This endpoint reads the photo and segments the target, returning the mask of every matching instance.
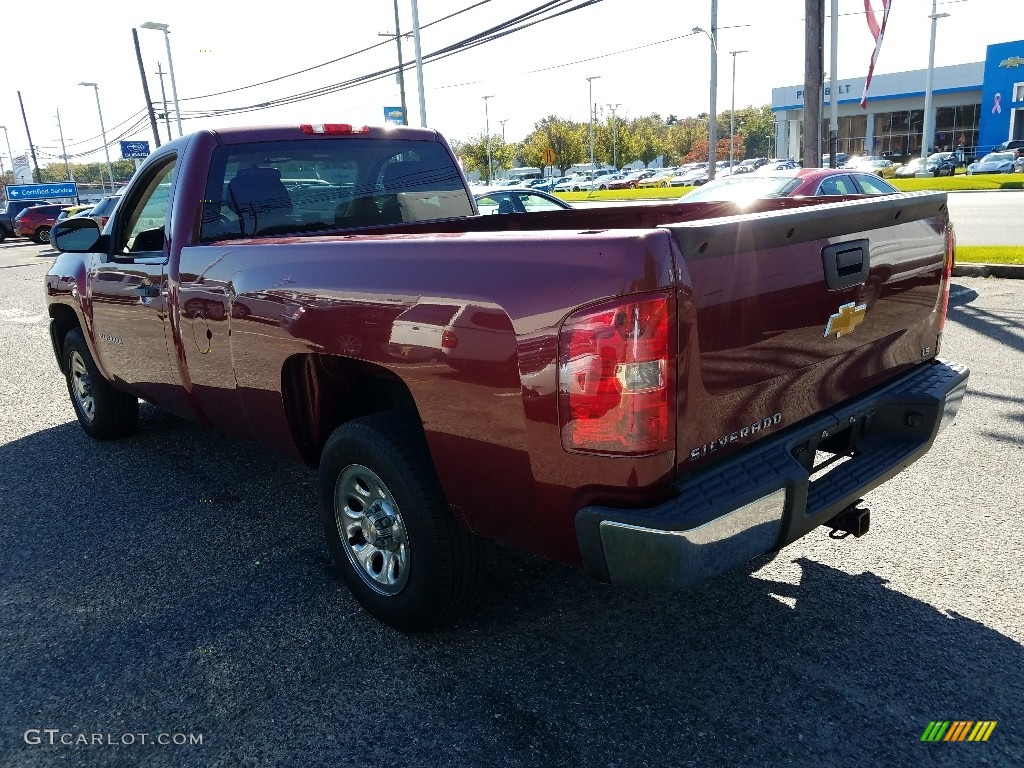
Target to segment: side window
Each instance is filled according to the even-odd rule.
[[[856,179],[865,194],[890,194],[894,191],[889,185],[873,175],[865,174],[857,174]]]
[[[130,254],[155,253],[163,250],[167,220],[169,195],[176,163],[175,157],[152,173],[141,195],[133,200],[127,200],[120,228],[122,234],[120,250]]]

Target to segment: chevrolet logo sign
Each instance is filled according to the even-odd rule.
[[[1014,68],[1020,66],[1024,66],[1024,58],[1017,56],[1013,56],[1015,57],[1010,57],[1000,62],[999,67]]]
[[[840,338],[850,333],[865,319],[867,304],[856,304],[852,302],[839,307],[838,313],[833,314],[829,319],[824,332],[825,337],[835,334],[836,338]]]

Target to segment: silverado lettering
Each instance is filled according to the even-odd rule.
[[[328,123],[195,132],[156,149],[138,170],[101,232],[90,218],[70,218],[55,226],[51,240],[61,252],[45,278],[52,347],[82,429],[96,439],[122,438],[136,429],[140,398],[216,430],[243,437],[315,469],[321,521],[332,557],[356,600],[377,618],[405,631],[419,630],[450,622],[471,597],[483,536],[528,549],[614,583],[686,588],[788,544],[821,525],[861,535],[868,527],[857,500],[923,455],[954,415],[966,389],[968,370],[936,358],[946,317],[954,239],[944,193],[762,200],[743,213],[728,203],[685,203],[481,216],[447,143],[435,131],[400,126],[359,128]]]

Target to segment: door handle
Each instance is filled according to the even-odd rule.
[[[870,247],[868,239],[859,239],[830,245],[822,249],[823,264],[826,284],[829,290],[840,290],[861,284],[866,281],[870,268]]]
[[[143,298],[155,298],[160,296],[160,289],[156,286],[149,284],[145,284],[136,287],[134,291],[138,293]]]

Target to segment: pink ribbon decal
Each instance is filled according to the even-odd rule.
[[[992,110],[991,109],[992,114],[1000,114],[1002,110],[1001,107],[1001,94],[997,92],[994,96],[994,100]]]

